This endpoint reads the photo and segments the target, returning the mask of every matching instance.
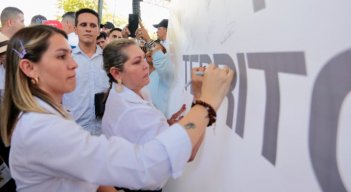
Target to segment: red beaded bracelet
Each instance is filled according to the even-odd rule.
[[[205,102],[200,100],[195,100],[192,104],[192,108],[195,105],[199,105],[204,106],[208,113],[209,122],[207,126],[209,127],[210,126],[214,123],[216,122],[216,117],[217,119],[216,112],[212,106]]]

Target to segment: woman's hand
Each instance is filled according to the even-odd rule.
[[[226,66],[222,68],[218,68],[215,64],[210,64],[206,69],[204,75],[202,83],[201,95],[200,100],[201,100],[209,104],[217,111],[224,98],[227,94],[234,75],[234,71],[230,69],[230,68]]]
[[[207,67],[194,67],[196,68],[192,68],[192,72],[191,76],[192,82],[192,88],[194,96],[194,100],[200,99],[201,95],[203,76],[201,75],[196,74],[199,72],[204,72],[206,68]]]
[[[184,117],[182,116],[181,116],[184,111],[186,110],[186,106],[187,105],[183,104],[179,111],[178,111],[172,115],[170,119],[167,120],[168,124],[171,125],[177,122],[182,118]]]

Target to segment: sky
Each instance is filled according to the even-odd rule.
[[[5,7],[10,6],[16,7],[20,9],[24,12],[25,22],[26,25],[29,25],[31,18],[35,15],[39,14],[43,15],[48,19],[55,19],[59,16],[63,14],[63,10],[58,10],[57,5],[57,0],[0,0],[0,11],[2,11]],[[155,33],[156,29],[152,27],[152,25],[158,23],[165,18],[169,18],[169,13],[168,9],[142,2],[141,3],[141,16],[144,24],[150,33]],[[106,3],[108,8],[108,12],[113,13],[117,16],[127,18],[129,13],[132,13],[132,0],[104,0]],[[123,26],[117,26],[120,27],[125,27]]]

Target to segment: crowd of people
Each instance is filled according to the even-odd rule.
[[[212,64],[206,68],[200,67],[193,69],[192,77],[193,91],[195,96],[193,105],[185,116],[185,104],[176,113],[168,110],[170,93],[174,79],[174,69],[169,57],[169,47],[167,37],[168,20],[164,19],[153,27],[157,28],[157,40],[151,39],[145,27],[141,23],[133,39],[127,27],[119,28],[109,21],[102,25],[98,13],[94,10],[85,8],[65,13],[60,23],[48,21],[43,15],[38,15],[33,18],[30,26],[24,27],[24,14],[19,8],[7,7],[1,13],[0,50],[1,139],[1,156],[9,168],[12,179],[5,186],[7,191],[107,191],[161,191],[170,176],[176,178],[182,174],[186,163],[194,158],[203,140],[206,128],[216,122],[216,112],[227,93],[234,75],[232,70],[227,67],[221,69]],[[205,76],[196,76],[197,71],[203,71]]]

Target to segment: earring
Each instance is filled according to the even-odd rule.
[[[31,83],[34,85],[38,84],[39,80],[39,79],[40,78],[36,77],[31,79]]]
[[[117,84],[115,88],[118,93],[121,93],[123,90],[122,80],[120,79],[118,79],[117,82]]]

